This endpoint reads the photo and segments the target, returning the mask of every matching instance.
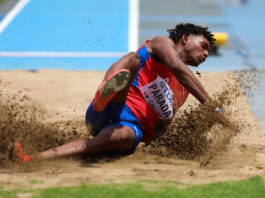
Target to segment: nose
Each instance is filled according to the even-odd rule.
[[[210,51],[206,50],[205,49],[204,54],[205,59],[208,57],[209,53],[209,52]]]

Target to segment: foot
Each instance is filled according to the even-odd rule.
[[[22,147],[21,149],[21,144],[19,142],[15,142],[14,147],[14,156],[13,156],[16,161],[24,163],[29,161],[30,160],[30,156],[26,154],[23,154]]]
[[[122,90],[127,86],[130,79],[130,74],[129,70],[125,69],[121,69],[111,74],[107,79],[103,81],[99,87],[93,100],[93,108],[97,111],[103,111],[107,105],[116,94],[118,92]]]

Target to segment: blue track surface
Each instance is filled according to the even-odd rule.
[[[222,59],[213,57],[209,58],[205,64],[200,67],[206,70],[220,70],[217,68],[224,67],[226,71],[230,69],[237,70],[243,68],[254,68],[258,69],[265,68],[265,38],[264,40],[265,26],[265,14],[264,10],[265,6],[265,0],[249,0],[244,6],[240,7],[236,7],[220,6],[223,13],[221,16],[204,18],[203,21],[215,22],[215,24],[224,24],[221,26],[217,26],[212,30],[218,32],[227,32],[229,35],[229,40],[232,45],[231,49],[221,49]],[[198,16],[197,20],[200,19]]]
[[[31,0],[19,14],[14,19],[0,36],[0,51],[15,52],[70,52],[128,52],[128,1],[124,0],[99,0],[95,1],[89,0],[58,0],[54,1],[38,0]],[[105,69],[118,58],[11,58],[5,57],[0,59],[0,69],[7,69],[24,68],[28,69],[47,68],[76,69]]]
[[[88,0],[59,0],[55,1],[35,0],[31,0],[26,6],[15,18],[4,31],[0,36],[0,52],[91,52],[128,52],[129,0],[100,0],[96,1]],[[265,40],[263,36],[265,32],[265,20],[262,20],[265,16],[264,12],[265,0],[249,0],[247,4],[239,7],[235,7],[220,5],[221,14],[211,15],[179,15],[177,12],[176,15],[146,15],[143,12],[139,19],[143,21],[169,22],[191,22],[199,24],[208,24],[213,32],[228,32],[229,38],[230,48],[221,48],[222,57],[209,57],[207,61],[200,66],[200,70],[214,71],[237,70],[250,67],[249,63],[256,68],[265,68]],[[114,62],[118,59],[117,57],[99,58],[70,57],[70,58],[53,57],[37,58],[38,57],[29,58],[0,57],[0,69],[14,69],[21,68],[28,69],[51,68],[81,70],[85,69],[90,70],[105,70]],[[152,30],[144,32],[140,30],[142,34],[146,34],[151,36],[159,34],[165,34],[165,30],[161,29],[156,31]],[[212,0],[217,2],[222,0]]]
[[[220,49],[221,57],[209,57],[206,62],[199,67],[200,70],[207,71],[217,71],[236,70],[253,67],[258,68],[265,68],[265,39],[263,38],[265,30],[265,11],[265,0],[249,0],[244,4],[240,6],[232,6],[227,2],[236,2],[236,0],[190,0],[190,4],[189,7],[187,1],[176,0],[176,2],[170,1],[176,8],[180,7],[177,11],[168,13],[164,10],[152,12],[152,6],[150,9],[146,6],[142,6],[148,8],[147,12],[143,12],[140,16],[140,21],[142,24],[140,31],[140,37],[145,38],[143,39],[151,38],[156,35],[161,35],[168,36],[166,29],[174,27],[178,23],[193,23],[204,26],[208,26],[212,32],[227,32],[229,36],[229,41],[228,45]],[[146,24],[152,27],[150,29],[146,28]],[[217,9],[216,9],[210,4],[217,5]],[[199,12],[202,8],[205,12]],[[150,2],[153,0],[146,0],[142,2],[148,1]],[[184,6],[183,10],[180,8]]]

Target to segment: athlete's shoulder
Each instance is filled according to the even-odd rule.
[[[154,38],[150,40],[150,44],[164,43],[165,44],[172,45],[173,43],[173,42],[170,38],[163,36],[155,36]]]
[[[147,50],[153,55],[157,54],[158,51],[161,50],[165,49],[165,46],[167,49],[167,47],[171,48],[175,46],[174,45],[173,41],[169,38],[162,36],[157,36],[155,37],[149,41],[146,45]]]

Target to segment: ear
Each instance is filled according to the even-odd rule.
[[[181,37],[181,45],[183,46],[187,45],[188,40],[188,36],[189,35],[185,34]]]

